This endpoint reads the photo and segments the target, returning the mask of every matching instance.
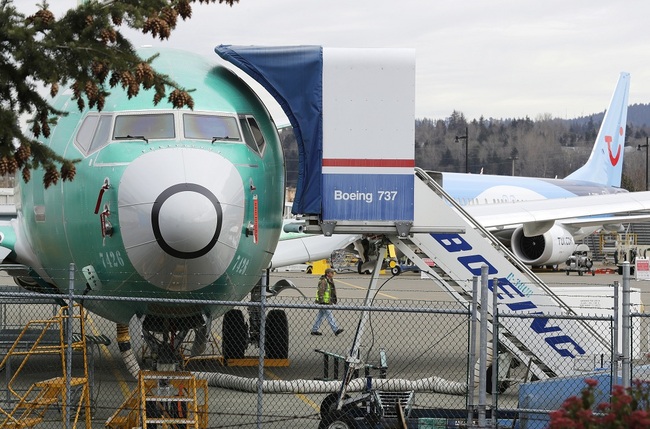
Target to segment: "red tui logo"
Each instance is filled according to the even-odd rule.
[[[620,158],[621,152],[621,145],[618,146],[616,155],[614,156],[612,152],[611,146],[612,140],[613,142],[612,136],[606,135],[605,138],[606,143],[607,141],[608,152],[609,158],[612,165],[612,166],[616,166]],[[624,131],[622,127],[620,127],[619,129],[619,133],[622,137]]]

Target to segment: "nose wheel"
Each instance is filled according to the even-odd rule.
[[[212,320],[200,316],[183,319],[169,319],[153,316],[149,316],[134,323],[133,328],[141,330],[141,337],[143,341],[140,359],[144,369],[161,370],[179,369],[184,367],[187,358],[200,355],[205,351]]]

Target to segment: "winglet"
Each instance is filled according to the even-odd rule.
[[[588,161],[580,168],[566,177],[566,179],[587,181],[609,186],[620,187],[621,183],[627,115],[630,74],[623,71],[620,76],[615,90],[602,122],[597,138]]]

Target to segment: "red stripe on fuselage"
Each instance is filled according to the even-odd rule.
[[[322,166],[327,167],[415,167],[415,163],[413,159],[322,159]]]

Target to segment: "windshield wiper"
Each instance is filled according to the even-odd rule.
[[[148,139],[143,135],[134,136],[130,135],[125,135],[127,136],[123,136],[115,137],[116,140],[142,140],[146,142],[148,145]]]
[[[212,144],[216,141],[239,141],[239,139],[238,137],[220,136],[215,136],[217,137],[213,137],[211,142]]]

